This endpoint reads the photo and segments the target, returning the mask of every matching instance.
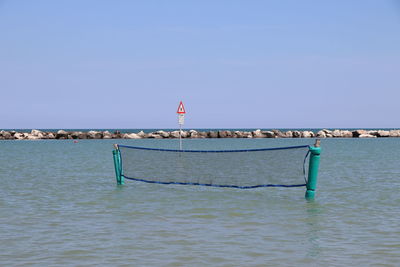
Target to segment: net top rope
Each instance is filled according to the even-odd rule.
[[[166,152],[183,152],[204,153],[210,153],[239,152],[256,152],[261,151],[280,150],[293,149],[304,148],[308,148],[311,146],[307,145],[296,146],[282,147],[270,148],[250,149],[230,150],[187,150],[171,149],[151,148],[132,146],[123,145],[119,145],[115,144],[114,147],[117,149],[121,148],[119,147],[127,148],[143,150],[163,151]]]

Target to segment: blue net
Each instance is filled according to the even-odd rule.
[[[228,187],[245,189],[261,187],[292,187],[305,186],[306,159],[309,149],[309,145],[288,147],[259,149],[211,151],[193,150],[177,150],[148,148],[120,145],[122,164],[122,174],[127,179],[151,183],[168,184],[197,185],[221,187]]]

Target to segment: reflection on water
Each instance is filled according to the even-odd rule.
[[[305,233],[308,238],[308,244],[307,257],[318,259],[321,251],[319,243],[320,241],[321,215],[323,207],[319,203],[314,200],[307,200],[306,211],[306,221],[307,228]]]

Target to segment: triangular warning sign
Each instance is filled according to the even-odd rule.
[[[186,113],[185,110],[184,106],[182,101],[180,101],[180,103],[178,107],[177,113],[180,114],[185,114]]]

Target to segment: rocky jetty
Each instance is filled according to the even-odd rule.
[[[208,131],[202,131],[190,130],[181,132],[182,138],[383,138],[400,137],[400,129],[394,130],[365,130],[361,129],[352,131],[336,129],[332,130],[324,129],[317,132],[309,131],[302,131],[292,130],[284,131],[276,130],[266,131],[259,129],[254,131],[232,131],[228,130]],[[179,131],[172,131],[170,132],[161,130],[148,133],[142,131],[134,133],[123,133],[116,131],[112,133],[108,131],[90,131],[86,132],[76,131],[69,131],[61,130],[53,132],[48,132],[37,130],[33,130],[30,132],[21,132],[0,130],[0,140],[31,140],[54,139],[62,140],[65,139],[142,139],[146,138],[165,139],[179,138]]]

